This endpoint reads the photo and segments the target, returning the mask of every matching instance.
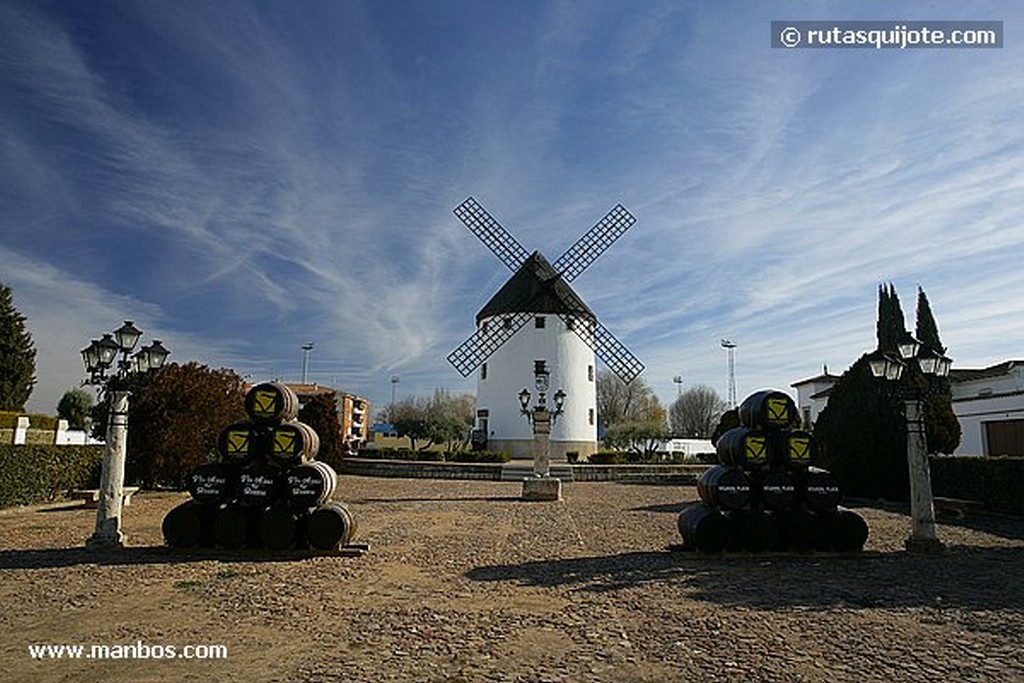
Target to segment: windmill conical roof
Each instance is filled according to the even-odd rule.
[[[553,267],[540,252],[535,251],[498,291],[478,313],[476,319],[478,323],[483,319],[499,315],[523,312],[553,314],[567,314],[592,318],[597,318],[579,296]]]

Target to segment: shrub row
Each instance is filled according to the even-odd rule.
[[[689,458],[681,453],[646,453],[611,451],[599,451],[589,457],[586,461],[591,464],[681,464],[689,462],[694,462],[694,458]],[[699,454],[696,458],[696,462],[705,462]],[[713,462],[717,462],[717,455],[713,454],[714,458]]]
[[[507,462],[511,459],[511,455],[504,451],[460,451],[446,454],[439,451],[421,451],[402,448],[381,448],[377,449],[360,449],[357,456],[361,458],[437,462],[486,463],[502,463]]]
[[[0,445],[0,507],[42,502],[54,499],[59,492],[76,488],[97,488],[99,483],[103,446],[75,446],[31,445]]]
[[[980,501],[990,510],[1024,515],[1024,456],[933,456],[930,461],[933,494],[937,496]]]

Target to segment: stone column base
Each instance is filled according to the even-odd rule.
[[[934,555],[943,554],[945,550],[945,546],[939,539],[931,538],[918,538],[910,537],[905,540],[905,549],[909,552],[917,554],[925,554]]]
[[[523,479],[523,489],[522,500],[533,501],[557,501],[562,499],[561,492],[561,480],[551,477],[528,477]]]

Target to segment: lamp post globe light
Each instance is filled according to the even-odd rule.
[[[912,527],[911,534],[905,542],[905,546],[910,552],[931,553],[941,553],[944,547],[937,536],[923,413],[924,390],[914,382],[907,370],[911,362],[915,362],[921,373],[927,376],[947,377],[953,361],[939,351],[924,345],[906,332],[897,343],[898,358],[877,349],[866,357],[873,377],[898,383],[899,394],[904,404],[907,438],[907,455],[909,474]]]
[[[124,541],[121,523],[127,439],[129,378],[133,375],[156,370],[162,367],[170,353],[158,339],[132,354],[142,335],[130,320],[126,322],[112,334],[104,334],[101,339],[92,341],[81,353],[88,377],[82,384],[98,385],[109,407],[95,531],[86,541],[86,547],[96,549],[122,548]]]

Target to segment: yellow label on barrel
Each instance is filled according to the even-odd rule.
[[[745,440],[745,459],[749,462],[757,462],[766,460],[766,441],[764,436],[758,436],[748,435]]]
[[[252,413],[254,417],[274,417],[277,409],[278,393],[273,390],[255,390],[252,396]]]
[[[789,441],[789,460],[792,462],[806,462],[810,460],[811,454],[811,441],[809,437],[803,436],[790,436]]]
[[[770,423],[777,424],[787,424],[789,421],[789,401],[785,398],[771,397],[767,399],[766,414],[767,419]]]
[[[228,454],[235,454],[248,453],[249,445],[249,438],[250,434],[248,430],[237,430],[239,431],[230,430],[227,435],[226,442],[226,449]]]
[[[273,450],[275,455],[294,455],[297,450],[297,433],[290,430],[276,430],[274,433]]]

